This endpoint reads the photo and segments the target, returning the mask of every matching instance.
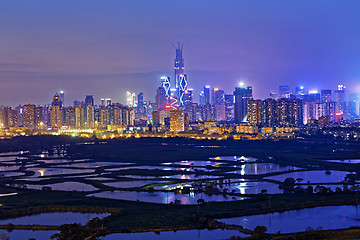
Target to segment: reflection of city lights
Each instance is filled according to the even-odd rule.
[[[40,176],[44,176],[44,174],[46,170],[45,169],[41,169],[37,171],[40,173]]]

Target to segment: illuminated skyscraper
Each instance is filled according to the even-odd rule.
[[[336,108],[336,112],[339,113],[344,114],[345,112],[345,104],[346,100],[345,95],[345,86],[341,85],[338,85],[338,89],[336,90],[335,91],[335,96]]]
[[[208,86],[204,86],[203,90],[204,100],[204,105],[210,104],[211,103],[210,100],[211,99],[210,96],[210,86],[206,85]]]
[[[262,122],[264,126],[274,126],[277,121],[276,114],[276,100],[272,98],[267,98],[269,99],[265,99],[262,104]]]
[[[7,109],[3,108],[0,108],[0,128],[7,127]]]
[[[35,105],[29,104],[23,106],[23,126],[26,127],[27,127],[32,130],[35,129]]]
[[[61,99],[58,93],[57,92],[53,98],[52,104],[50,112],[50,119],[51,125],[53,128],[57,128],[61,126],[61,121],[62,117],[61,112],[61,108],[62,104]]]
[[[303,86],[296,86],[295,93],[297,98],[302,98],[303,96],[304,94],[305,96],[305,90]]]
[[[236,87],[234,92],[235,98],[235,121],[236,123],[240,123],[246,121],[247,109],[247,103],[250,98],[252,98],[252,87],[250,86],[246,86],[248,87]]]
[[[331,102],[332,98],[331,94],[331,90],[321,90],[321,102]]]
[[[174,61],[175,79],[175,83],[177,102],[178,107],[183,107],[184,105],[184,93],[187,88],[187,75],[184,74],[184,60],[182,55],[183,45],[179,43],[177,47],[176,48],[174,44],[174,47],[176,51],[176,56]]]
[[[247,122],[251,123],[249,124],[253,124],[257,125],[261,124],[262,117],[261,112],[262,114],[262,101],[260,100],[249,99],[247,103]]]
[[[157,93],[155,99],[156,109],[164,109],[166,104],[167,104],[167,98],[165,89],[162,86],[157,89]]]
[[[161,85],[163,88],[165,92],[166,97],[169,97],[170,95],[170,87],[171,89],[170,77],[166,77],[165,76],[161,77]]]
[[[106,129],[109,124],[109,114],[108,109],[107,109],[103,107],[102,109],[101,107],[100,114],[100,127],[104,129]]]
[[[212,104],[221,104],[225,102],[224,96],[225,98],[224,90],[221,90],[217,88],[213,88],[212,93]]]
[[[88,128],[93,128],[95,127],[95,123],[94,106],[90,105],[87,105],[86,108],[86,120],[85,127]]]
[[[185,110],[179,109],[175,110],[170,110],[170,131],[173,132],[180,132],[184,131],[185,120],[184,111]]]
[[[69,127],[71,128],[75,128],[76,126],[76,111],[75,107],[71,107],[70,105],[70,107],[66,107],[64,110],[65,116],[65,120],[64,124]]]
[[[226,121],[233,121],[234,119],[234,109],[235,99],[234,95],[230,94],[226,94],[224,97],[225,101],[225,111]]]
[[[85,115],[86,115],[85,111],[85,107],[80,105],[76,107],[75,111],[76,117],[75,121],[76,125],[76,128],[80,129],[85,128]]]
[[[61,107],[64,107],[65,104],[64,99],[64,91],[60,91],[60,94],[59,94],[61,101]]]

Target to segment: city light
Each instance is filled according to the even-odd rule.
[[[239,86],[242,87],[244,86],[244,82],[242,80],[240,83],[239,81]]]

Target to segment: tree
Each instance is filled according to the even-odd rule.
[[[256,238],[257,237],[261,238],[262,237],[266,234],[267,230],[268,229],[264,226],[258,226],[254,228],[253,234]]]
[[[205,203],[204,199],[198,199],[197,201],[198,205],[203,205]]]

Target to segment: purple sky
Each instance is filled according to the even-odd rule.
[[[336,1],[328,0],[278,1],[236,0],[222,1],[200,0],[196,1],[142,0],[133,1],[105,0],[52,1],[46,0],[9,0],[0,2],[0,105],[8,105],[12,106],[29,103],[42,104],[49,103],[53,94],[61,89],[65,91],[65,102],[68,106],[76,99],[83,100],[86,94],[94,94],[97,104],[100,98],[110,97],[117,102],[125,103],[125,91],[144,92],[144,100],[153,100],[162,75],[170,75],[173,79],[173,62],[175,52],[170,42],[184,42],[185,71],[188,75],[189,87],[194,88],[196,102],[201,86],[208,85],[221,88],[230,93],[241,79],[253,86],[255,98],[266,98],[271,90],[277,91],[279,84],[289,84],[292,90],[297,85],[304,85],[307,90],[320,89],[335,89],[338,84],[346,84],[348,91],[359,92],[360,74],[360,0]]]

